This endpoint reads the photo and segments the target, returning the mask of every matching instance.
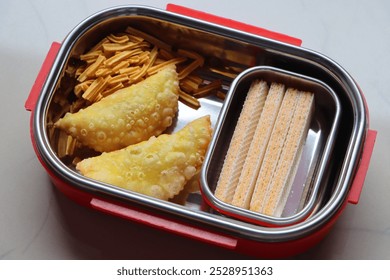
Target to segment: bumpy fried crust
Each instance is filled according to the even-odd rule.
[[[130,87],[119,90],[113,94],[106,97],[84,109],[74,114],[68,113],[61,119],[56,122],[55,126],[63,130],[77,139],[84,145],[89,147],[99,152],[107,152],[117,150],[148,139],[152,136],[156,136],[162,133],[166,128],[170,126],[175,115],[178,109],[178,76],[173,66],[162,70],[156,74]]]
[[[212,130],[209,115],[193,121],[179,131],[171,135],[163,134],[158,137],[153,137],[148,140],[128,147],[121,150],[105,153],[99,156],[83,160],[77,164],[76,169],[84,176],[130,190],[158,198],[168,200],[181,191],[186,183],[198,172],[202,164],[206,150],[210,142]]]

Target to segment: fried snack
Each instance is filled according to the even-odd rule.
[[[108,153],[104,153],[99,156],[83,160],[76,165],[76,169],[84,176],[129,190],[165,200],[172,198],[182,190],[184,186],[199,170],[202,164],[205,153],[211,138],[211,125],[209,116],[205,116],[191,122],[179,131],[171,135],[163,134],[157,137],[152,137],[147,141],[132,145],[120,150]]]
[[[84,109],[82,109],[76,113],[68,113],[61,119],[59,119],[54,125],[69,134],[83,144],[99,152],[107,152],[123,148],[158,135],[171,125],[174,117],[178,109],[178,82],[177,73],[173,67],[165,68],[156,74],[143,81],[129,87],[120,90],[113,94],[106,97]]]

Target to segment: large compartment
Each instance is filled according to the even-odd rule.
[[[70,186],[80,191],[115,200],[119,199],[122,203],[164,215],[229,235],[252,240],[266,242],[286,241],[305,237],[314,232],[330,221],[346,200],[361,154],[366,132],[366,113],[361,94],[353,79],[338,65],[327,57],[312,51],[232,29],[153,8],[134,6],[124,6],[105,10],[92,16],[79,24],[67,37],[63,42],[54,64],[43,88],[34,113],[33,130],[39,155],[52,173]],[[339,130],[343,132],[335,135],[331,159],[326,161],[326,171],[321,180],[321,184],[324,191],[322,201],[317,205],[316,213],[308,218],[293,225],[271,228],[245,222],[219,214],[204,203],[200,192],[191,193],[183,203],[179,203],[162,201],[105,184],[92,181],[75,172],[68,164],[57,157],[55,148],[48,132],[48,125],[61,109],[56,102],[72,83],[66,77],[65,69],[73,59],[90,48],[101,39],[111,33],[124,30],[128,25],[157,38],[175,49],[181,48],[193,50],[202,55],[206,61],[198,73],[207,80],[221,79],[226,92],[235,76],[252,66],[264,66],[273,67],[316,79],[327,85],[337,95],[342,109],[339,118]],[[221,99],[212,96],[207,98],[200,99],[201,109],[195,110],[183,104],[180,105],[176,123],[173,130],[177,130],[189,121],[207,113],[211,115],[215,125],[223,103]],[[330,120],[334,115],[334,110],[323,110],[324,118]]]

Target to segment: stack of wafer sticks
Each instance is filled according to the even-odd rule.
[[[215,192],[216,198],[235,206],[272,216],[280,217],[292,186],[301,153],[308,131],[314,106],[314,93],[305,92],[292,88],[286,88],[284,84],[274,83],[269,86],[265,81],[255,80],[249,90],[229,147]]]

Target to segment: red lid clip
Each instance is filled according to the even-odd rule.
[[[56,57],[59,50],[61,46],[61,44],[56,42],[53,42],[50,48],[42,65],[38,75],[32,87],[28,97],[25,103],[25,109],[29,111],[32,111],[35,107],[37,101],[41,91],[44,84]]]
[[[362,190],[372,154],[377,134],[377,131],[368,129],[367,134],[364,145],[362,155],[360,160],[359,165],[352,183],[348,198],[348,202],[354,204],[358,204],[359,200]]]

